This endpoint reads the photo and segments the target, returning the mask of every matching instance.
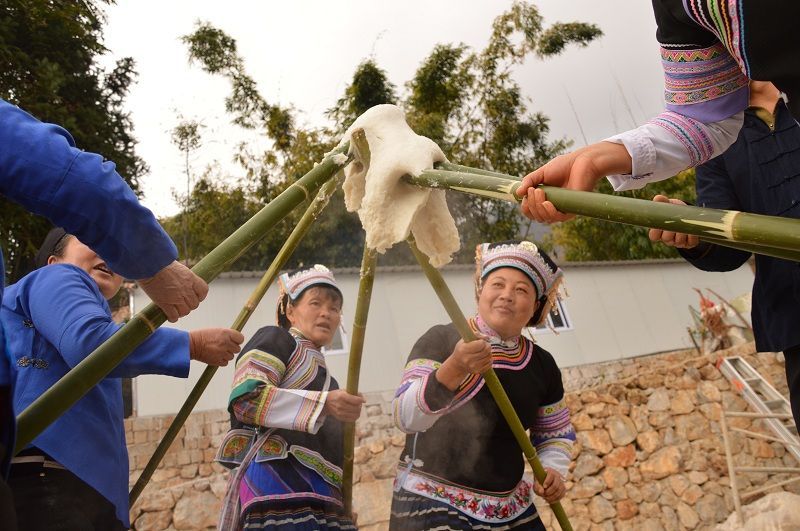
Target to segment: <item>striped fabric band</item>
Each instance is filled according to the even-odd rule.
[[[703,123],[686,116],[670,111],[666,111],[648,122],[664,129],[678,140],[685,148],[690,158],[690,167],[693,167],[713,157],[713,144],[706,131]]]
[[[750,69],[746,58],[744,28],[742,13],[742,0],[683,0],[684,9],[692,20],[698,25],[713,33],[724,46],[735,60],[741,72],[750,78]]]
[[[277,427],[315,433],[321,424],[319,420],[326,396],[325,392],[306,390],[304,389],[325,366],[324,358],[311,341],[301,338],[296,338],[297,346],[291,357],[289,366],[285,367],[282,361],[271,354],[255,349],[247,353],[237,362],[230,402],[238,418],[250,425]],[[247,395],[249,399],[242,399]]]
[[[668,105],[687,105],[701,103],[719,98],[747,86],[749,80],[742,73],[737,64],[720,42],[710,47],[702,49],[684,50],[661,48],[662,63],[665,75],[665,100]]]
[[[541,407],[537,412],[536,419],[530,429],[532,442],[544,459],[544,453],[555,452],[565,455],[567,459],[571,459],[572,446],[576,439],[576,434],[570,420],[570,412],[563,398],[556,403]]]

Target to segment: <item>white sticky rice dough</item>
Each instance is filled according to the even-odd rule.
[[[401,181],[402,175],[419,175],[423,170],[432,168],[435,162],[446,161],[446,157],[435,142],[414,132],[406,123],[404,113],[399,107],[387,104],[373,107],[360,116],[346,132],[343,141],[350,140],[353,130],[364,129],[370,150],[370,162],[368,167],[358,158],[345,169],[344,193],[347,210],[358,214],[366,233],[366,246],[382,253],[395,244],[406,239],[412,233],[419,249],[429,257],[432,265],[439,267],[451,261],[452,256],[460,247],[459,237],[455,223],[447,207],[444,191],[414,186]],[[355,149],[351,141],[351,153]]]

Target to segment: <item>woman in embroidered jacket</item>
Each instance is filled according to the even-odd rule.
[[[395,531],[429,529],[544,529],[532,501],[532,490],[549,501],[559,500],[565,492],[563,479],[571,459],[571,448],[575,435],[565,403],[560,371],[551,355],[521,334],[523,327],[536,325],[545,320],[557,295],[563,272],[532,243],[515,241],[477,246],[476,292],[479,312],[469,323],[481,339],[464,344],[453,324],[434,326],[415,343],[393,403],[396,425],[408,434],[398,469],[389,528]],[[525,458],[480,375],[493,366],[524,425],[528,427],[548,476],[542,485],[532,485],[523,475]]]
[[[129,528],[128,482],[129,470],[123,420],[122,378],[148,374],[162,374],[186,378],[192,358],[213,365],[224,366],[233,358],[244,338],[238,331],[227,329],[202,329],[189,332],[161,327],[138,347],[103,380],[39,435],[11,463],[9,484],[13,492],[20,530],[115,530]],[[14,390],[14,410],[18,414],[120,328],[114,323],[107,303],[119,290],[122,280],[100,257],[75,237],[58,228],[48,234],[36,260],[40,267],[8,288],[3,298],[0,316],[11,353],[15,353],[16,384]]]
[[[247,529],[303,530],[355,529],[352,518],[344,512],[341,491],[343,452],[342,422],[353,422],[359,417],[364,399],[341,390],[326,368],[322,347],[330,344],[340,323],[343,298],[331,272],[322,265],[279,276],[281,294],[277,314],[279,326],[262,327],[247,344],[238,360],[229,405],[232,427],[221,446],[217,458],[224,466],[237,467],[231,478],[219,524],[220,530]]]
[[[699,165],[723,153],[737,138],[748,103],[748,79],[770,81],[788,97],[787,106],[796,121],[800,119],[800,42],[796,34],[797,21],[800,17],[800,3],[795,0],[652,0],[665,79],[665,111],[639,127],[558,157],[526,176],[518,192],[523,197],[522,212],[532,219],[546,222],[563,221],[573,216],[559,212],[536,185],[543,184],[578,190],[592,190],[602,177],[607,176],[616,191],[642,188],[649,182],[667,179],[687,168]]]

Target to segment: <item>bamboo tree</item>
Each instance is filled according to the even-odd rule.
[[[277,254],[236,318],[231,328],[241,332],[258,305],[281,270],[315,221],[327,205],[330,197],[338,186],[340,179],[334,178],[326,183],[301,218]],[[207,366],[203,372],[162,438],[129,494],[129,503],[131,508],[146,486],[182,427],[219,368],[215,366]]]
[[[26,447],[33,439],[105,377],[141,343],[167,319],[158,307],[151,303],[136,315],[110,338],[96,349],[31,404],[17,417],[18,429],[15,453]],[[303,202],[311,199],[322,185],[333,177],[350,160],[346,155],[350,143],[345,143],[328,154],[322,162],[290,186],[207,255],[192,268],[193,272],[209,283],[240,257],[293,209]]]
[[[703,241],[784,259],[800,261],[800,220],[733,211],[654,202],[647,200],[543,186],[549,200],[561,211],[611,221],[696,235]],[[519,202],[516,192],[521,183],[518,179],[511,176],[499,177],[497,173],[474,169],[463,166],[439,164],[440,167],[461,168],[457,171],[437,169],[423,171],[419,176],[404,176],[406,182],[421,186],[450,189],[475,195],[507,201]]]
[[[482,374],[488,388],[532,468],[535,477],[541,486],[544,482],[546,474],[535,449],[511,402],[492,367]],[[473,341],[477,339],[440,272],[430,264],[428,257],[417,248],[413,238],[409,238],[408,242],[411,249],[464,342]],[[572,531],[572,527],[560,502],[555,502],[550,505],[563,531]]]

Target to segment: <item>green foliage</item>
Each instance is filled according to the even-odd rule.
[[[186,202],[186,208],[179,214],[163,221],[163,226],[175,241],[180,241],[185,226],[191,236],[188,242],[188,257],[204,256],[211,249],[215,248],[220,242],[219,234],[230,235],[256,213],[259,207],[241,187],[225,185],[219,177],[208,171],[197,180]]]
[[[238,53],[235,39],[207,23],[199,23],[194,33],[183,37],[183,42],[188,46],[190,62],[196,62],[208,73],[221,75],[230,81],[232,88],[231,95],[226,98],[226,110],[234,116],[234,123],[248,129],[264,128],[278,150],[285,151],[289,149],[293,140],[294,121],[290,110],[268,103],[259,93],[255,81],[246,73],[243,62]]]
[[[327,112],[328,116],[338,125],[338,130],[342,132],[346,130],[355,119],[373,106],[388,103],[396,103],[395,88],[389,81],[386,72],[377,66],[373,59],[368,59],[361,63],[354,73],[352,82],[345,88],[345,93],[337,102],[336,106]]]
[[[596,26],[578,23],[555,23],[540,35],[538,41],[538,53],[543,56],[547,56],[561,53],[567,44],[572,43],[579,44],[585,46],[594,39],[602,35],[602,32]]]
[[[548,141],[549,126],[547,117],[541,113],[531,113],[519,85],[513,78],[513,69],[532,57],[544,58],[560,53],[570,41],[583,46],[602,33],[595,25],[581,23],[557,24],[544,29],[542,18],[534,5],[515,1],[510,10],[494,19],[490,40],[483,50],[477,51],[463,45],[438,45],[423,63],[407,86],[409,93],[406,103],[410,123],[416,131],[437,141],[452,161],[471,166],[516,175],[523,175],[566,149],[570,143],[565,140]],[[485,241],[517,238],[528,225],[515,205],[449,192],[449,204],[458,222],[462,241],[462,250],[456,260],[471,261],[475,244]]]
[[[552,234],[548,243],[560,257],[569,261],[595,261],[667,258],[678,258],[679,254],[674,248],[651,242],[648,237],[648,229],[634,226],[604,221],[586,217],[578,217],[570,221],[554,225]],[[694,169],[684,171],[670,179],[650,184],[644,189],[618,193],[624,196],[650,200],[657,194],[679,199],[691,204],[696,201]],[[612,189],[608,181],[604,179],[597,190],[603,193],[612,193]]]
[[[6,0],[0,4],[0,97],[19,106],[41,120],[62,125],[71,133],[80,148],[101,154],[116,163],[118,172],[124,177],[135,191],[139,192],[138,180],[147,170],[145,163],[136,155],[131,119],[123,109],[124,98],[135,75],[135,62],[130,58],[123,58],[108,72],[96,64],[96,58],[107,51],[102,42],[103,6],[111,2],[104,0],[88,0],[77,2],[43,2],[39,0]],[[47,220],[31,215],[15,204],[0,198],[0,240],[6,260],[8,280],[13,282],[32,268],[33,255],[51,226]]]
[[[298,127],[291,111],[269,104],[258,92],[255,82],[246,72],[242,58],[238,54],[235,39],[207,23],[199,23],[193,33],[184,37],[190,59],[209,73],[229,79],[232,90],[225,103],[234,123],[261,131],[274,143],[272,149],[256,153],[241,145],[235,157],[245,173],[242,197],[262,204],[272,199],[288,185],[313,167],[336,142],[343,131],[362,113],[374,105],[391,102],[402,106],[414,130],[437,141],[452,161],[520,176],[564,150],[570,144],[565,140],[548,141],[549,126],[546,115],[528,112],[528,104],[513,76],[513,69],[529,59],[548,57],[560,52],[570,43],[584,45],[602,33],[595,25],[579,23],[556,24],[545,29],[537,7],[525,2],[516,2],[493,22],[491,39],[483,50],[475,50],[463,44],[439,44],[421,63],[413,78],[405,84],[405,94],[399,98],[395,86],[372,57],[361,62],[341,97],[327,113],[335,123],[333,130]],[[363,234],[356,216],[345,211],[340,191],[293,256],[293,265],[317,261],[332,266],[357,266],[361,259]],[[471,261],[476,242],[514,238],[528,225],[514,205],[451,193],[447,198],[462,235],[463,251],[456,259]],[[237,264],[240,269],[263,269],[282,243],[301,213],[295,212]],[[383,264],[416,263],[404,246],[397,246],[380,259]],[[215,234],[207,241],[218,241],[228,234],[215,224],[194,224],[190,226]],[[193,243],[190,252],[195,261],[212,248]],[[214,196],[192,194],[196,212],[204,200],[215,200]],[[172,219],[167,225],[178,230]]]

